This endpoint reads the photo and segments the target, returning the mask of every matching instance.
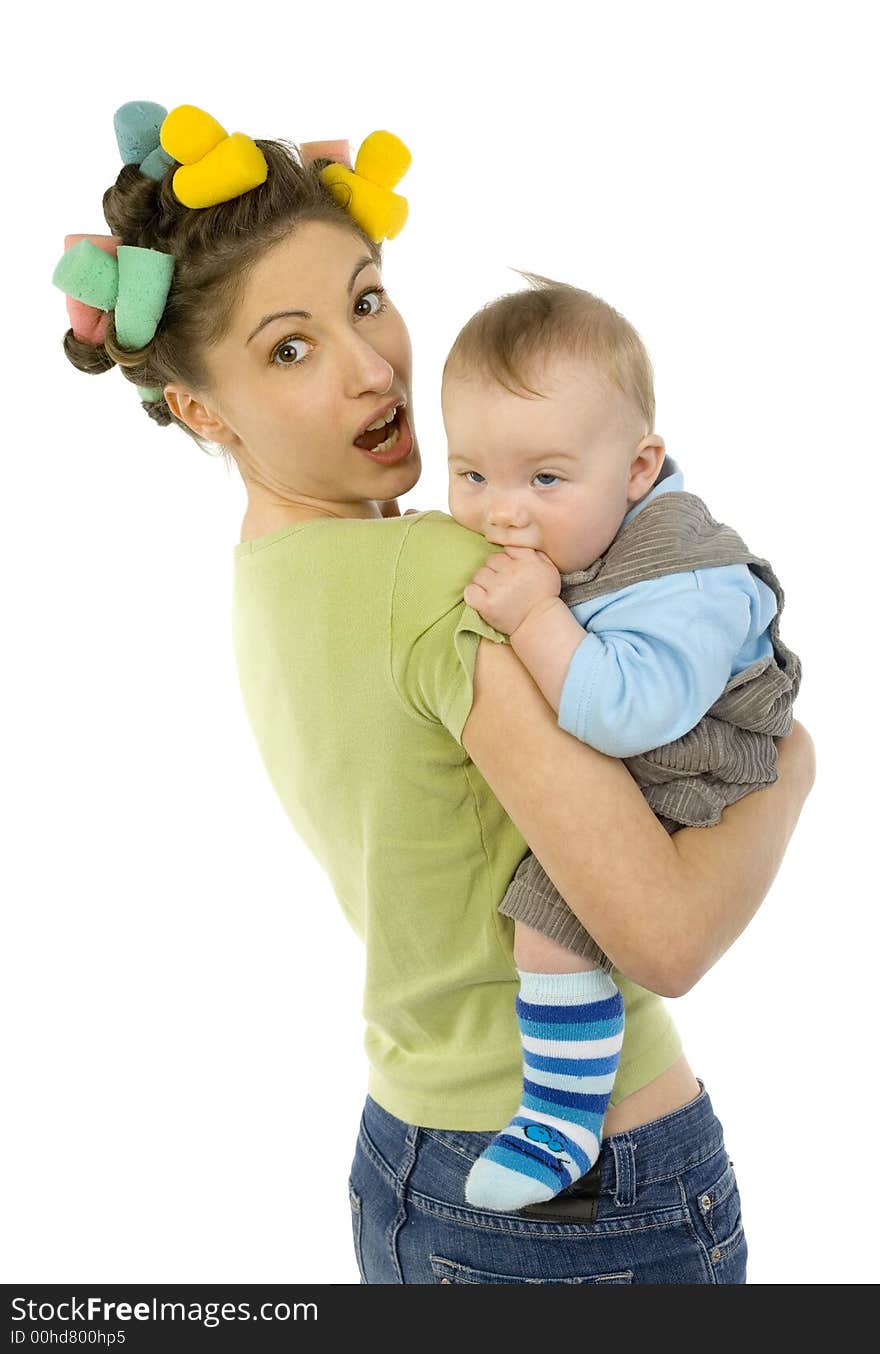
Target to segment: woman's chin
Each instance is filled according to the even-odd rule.
[[[421,473],[421,461],[418,446],[414,443],[412,451],[406,462],[400,468],[403,473],[403,485],[396,492],[396,496],[406,493],[418,483]]]
[[[381,492],[384,499],[397,498],[408,492],[415,486],[420,477],[422,468],[418,445],[414,440],[410,454],[395,466],[384,467],[381,479]]]

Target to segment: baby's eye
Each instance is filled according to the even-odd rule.
[[[560,477],[548,472],[540,472],[535,476],[535,480],[542,484],[545,487],[547,487],[547,481],[551,482],[560,480]]]
[[[479,472],[468,471],[463,472],[463,476],[469,483],[485,483],[484,477]],[[471,475],[475,476],[475,479],[468,479]]]

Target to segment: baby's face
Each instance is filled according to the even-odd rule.
[[[448,443],[449,509],[455,520],[499,546],[520,545],[544,551],[563,574],[585,568],[610,546],[630,505],[647,490],[641,486],[632,500],[633,464],[644,429],[630,403],[593,363],[555,357],[529,385],[545,394],[541,399],[512,394],[488,377],[465,378],[450,371],[442,389],[442,408]]]

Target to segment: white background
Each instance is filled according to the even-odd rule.
[[[65,302],[50,280],[67,232],[107,232],[100,198],[119,170],[112,115],[128,99],[199,104],[231,130],[298,141],[394,130],[412,149],[407,228],[386,246],[385,284],[409,323],[415,352],[414,403],[426,471],[402,506],[446,508],[439,374],[447,348],[473,309],[522,283],[515,266],[576,283],[610,300],[642,333],[656,366],[658,426],[692,489],[773,563],[787,593],[783,634],[805,664],[797,713],[816,741],[819,778],[770,895],[746,933],[691,994],[670,1003],[692,1065],[709,1090],[738,1173],[754,1283],[876,1281],[877,1152],[876,611],[878,428],[876,218],[876,81],[867,4],[585,4],[399,4],[263,7],[203,23],[186,5],[92,12],[66,7],[14,24],[5,114],[4,599],[5,1159],[3,1279],[8,1282],[357,1282],[345,1183],[367,1081],[360,1011],[362,950],[273,795],[240,704],[230,636],[232,553],[245,503],[240,480],[178,433],[152,424],[118,371],[88,380],[64,360]]]

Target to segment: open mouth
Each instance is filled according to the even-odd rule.
[[[402,402],[395,412],[393,419],[381,427],[365,433],[356,439],[353,445],[374,464],[382,466],[396,466],[411,456],[414,448],[414,439],[408,419],[408,410]]]
[[[367,431],[355,440],[355,445],[359,448],[374,454],[382,454],[391,450],[396,444],[400,437],[400,420],[401,406],[395,410],[393,419],[377,429]]]

